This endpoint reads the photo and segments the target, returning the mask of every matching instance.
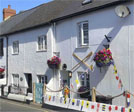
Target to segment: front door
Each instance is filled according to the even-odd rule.
[[[68,72],[66,71],[61,71],[62,82],[63,86],[68,85],[66,86],[70,87],[70,79],[68,75]]]
[[[43,84],[41,83],[35,83],[35,99],[36,103],[42,103],[43,93]]]
[[[32,93],[32,74],[25,74],[26,78],[26,83],[27,81],[28,88],[27,92],[30,93]]]

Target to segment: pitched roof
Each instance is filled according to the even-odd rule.
[[[48,24],[55,21],[60,21],[58,20],[64,19],[78,15],[92,11],[94,11],[103,8],[113,5],[116,5],[129,0],[92,0],[92,3],[86,4],[87,5],[82,5],[83,0],[54,0],[54,1],[47,3],[41,5],[32,9],[25,11],[16,15],[12,17],[8,20],[1,23],[0,24],[0,35],[4,35],[13,33],[28,29],[43,25]]]

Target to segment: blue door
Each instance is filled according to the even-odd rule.
[[[43,91],[43,84],[41,83],[35,83],[35,101],[38,103],[42,103]]]

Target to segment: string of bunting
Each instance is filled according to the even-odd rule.
[[[115,77],[118,82],[118,88],[120,89],[121,88],[122,89],[123,88],[123,84],[118,72],[115,64],[113,64],[114,68],[114,71],[113,69]]]
[[[85,100],[76,99],[72,98],[66,98],[66,102],[65,99],[62,97],[58,97],[49,95],[45,95],[44,98],[44,103],[46,104],[58,106],[60,107],[72,109],[81,111],[90,112],[127,112],[125,111],[129,112],[133,112],[133,109],[131,108],[126,108],[122,106],[111,105],[107,104],[100,103],[87,101]]]

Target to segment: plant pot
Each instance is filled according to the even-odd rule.
[[[97,67],[100,67],[109,66],[113,63],[111,61],[105,64],[105,63],[96,62]]]
[[[49,66],[48,64],[49,68],[54,69],[59,69],[59,65],[57,64],[49,64]]]
[[[97,67],[103,67],[103,63],[96,62]]]

